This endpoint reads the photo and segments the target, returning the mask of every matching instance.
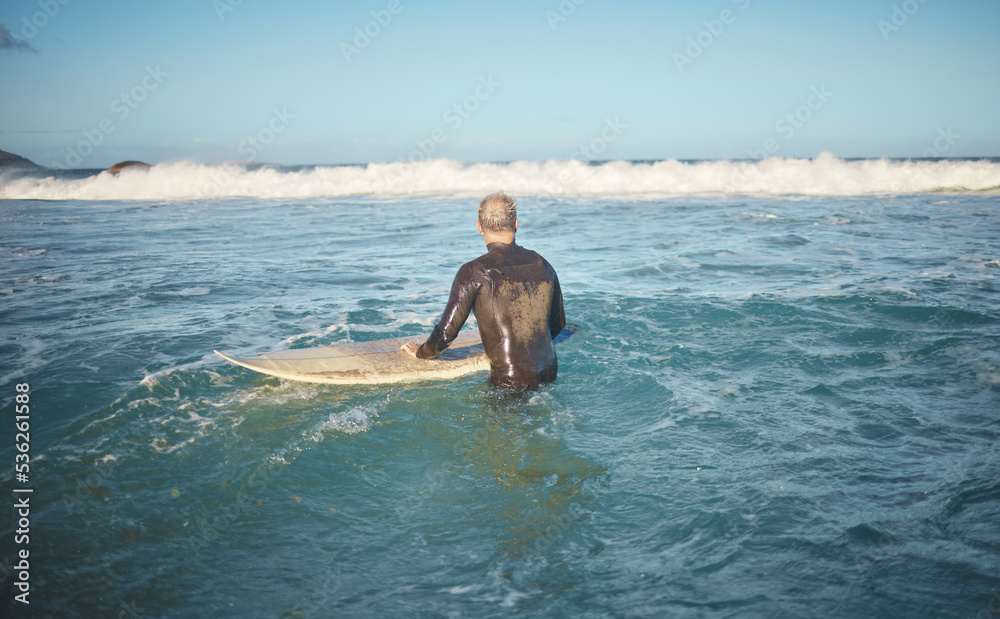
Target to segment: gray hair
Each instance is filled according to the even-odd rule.
[[[516,201],[508,196],[502,190],[484,197],[479,205],[478,214],[478,220],[483,229],[495,233],[514,232],[517,218]]]

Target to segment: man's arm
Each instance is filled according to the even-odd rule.
[[[557,275],[553,272],[554,281],[553,298],[549,318],[549,329],[551,338],[554,339],[562,330],[566,325],[564,310],[563,299]]]
[[[479,291],[479,284],[473,276],[473,269],[471,264],[465,264],[457,273],[453,283],[449,299],[441,319],[425,342],[419,346],[414,342],[405,343],[401,348],[402,351],[418,358],[425,359],[436,357],[444,351],[457,336],[472,310]]]

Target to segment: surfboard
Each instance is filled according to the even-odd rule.
[[[417,359],[401,351],[400,347],[406,342],[419,341],[419,337],[403,337],[364,342],[355,342],[267,353],[257,353],[257,358],[242,358],[230,356],[215,349],[217,355],[239,366],[265,374],[295,381],[342,385],[372,385],[452,379],[475,372],[489,370],[489,362],[477,330],[460,333],[444,353],[433,359]],[[578,329],[574,326],[567,326],[553,341],[558,344],[573,335]]]

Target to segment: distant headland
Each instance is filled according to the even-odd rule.
[[[28,159],[6,151],[0,150],[0,169],[42,170],[47,169],[35,163]],[[117,175],[124,170],[128,169],[133,170],[141,170],[145,171],[150,169],[152,165],[139,161],[130,160],[117,163],[105,170],[113,175]]]
[[[31,169],[39,169],[43,166],[40,166],[28,159],[6,151],[0,150],[0,169],[8,168]]]

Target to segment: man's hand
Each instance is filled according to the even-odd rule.
[[[401,351],[411,356],[416,357],[417,350],[419,349],[420,344],[413,342],[407,342],[401,346]]]

